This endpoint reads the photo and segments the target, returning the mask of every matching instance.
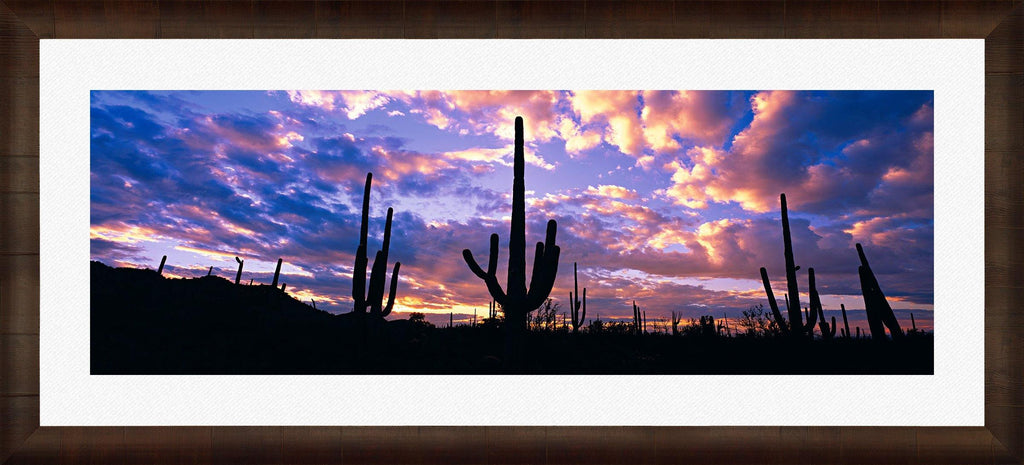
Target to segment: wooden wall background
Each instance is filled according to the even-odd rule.
[[[440,463],[1024,463],[1024,284],[1019,271],[1024,263],[1024,9],[1019,0],[985,1],[602,1],[186,1],[156,0],[124,1],[0,0],[0,462],[18,463]],[[686,428],[422,427],[372,428],[341,427],[39,428],[39,241],[38,40],[53,38],[822,38],[986,38],[986,333],[986,426],[982,428],[897,428],[783,427]]]

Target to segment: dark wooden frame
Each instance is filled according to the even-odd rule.
[[[9,463],[437,463],[609,463],[1022,463],[1024,456],[1024,283],[1011,267],[1024,265],[1024,10],[1019,1],[649,1],[621,3],[595,0],[559,1],[398,1],[388,2],[180,1],[158,0],[120,1],[0,0],[0,460]],[[985,254],[985,426],[972,428],[776,427],[657,428],[653,427],[381,427],[149,427],[39,428],[39,138],[39,38],[194,38],[767,38],[986,38]],[[805,408],[849,409],[857,406],[813,405]],[[688,398],[681,392],[680,401],[711,401]]]

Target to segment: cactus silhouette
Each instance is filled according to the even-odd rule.
[[[278,283],[281,269],[283,261],[283,259],[279,258],[277,262],[277,264],[272,284],[273,287],[277,287]]]
[[[352,293],[354,300],[354,313],[365,314],[369,308],[371,315],[385,317],[390,314],[393,308],[397,285],[400,266],[400,262],[396,262],[391,277],[390,287],[387,304],[383,304],[386,272],[393,214],[393,209],[389,207],[387,213],[382,248],[376,253],[374,263],[371,269],[369,289],[366,288],[366,271],[368,263],[367,251],[368,222],[370,194],[372,179],[372,173],[367,173],[363,196],[360,232],[360,241],[357,250],[353,275],[353,286]]]
[[[678,327],[681,320],[681,314],[677,314],[674,310],[671,313],[672,329],[672,333],[674,337],[679,335]]]
[[[159,267],[157,271],[158,275],[162,275],[162,273],[167,257],[168,256],[164,255],[161,260]]]
[[[632,304],[633,308],[633,328],[635,334],[640,334],[642,330],[642,315],[640,307],[639,308],[636,304],[634,300]]]
[[[893,339],[903,338],[904,334],[890,306],[887,301],[869,264],[861,244],[857,242],[856,247],[861,264],[858,270],[860,277],[865,307],[873,340],[885,340],[885,327],[887,327]]]
[[[464,260],[475,275],[485,282],[491,296],[503,309],[507,327],[514,332],[526,331],[528,313],[540,307],[549,296],[556,276],[560,248],[555,244],[557,224],[554,220],[548,220],[545,241],[537,243],[529,291],[526,285],[525,192],[524,170],[525,166],[523,118],[515,117],[514,174],[510,234],[508,245],[509,255],[506,289],[502,289],[496,276],[498,256],[499,237],[497,233],[490,236],[489,258],[486,271],[480,267],[468,248],[463,251]]]
[[[239,265],[236,276],[235,283],[236,285],[239,284],[243,268],[244,260],[241,259],[237,257],[234,258]]]
[[[210,266],[208,272],[207,276],[211,276],[212,274],[213,266]]]
[[[782,227],[783,225],[784,254],[786,265],[787,287],[788,292],[784,295],[789,316],[788,324],[782,317],[772,291],[770,281],[765,267],[760,268],[760,272],[765,289],[773,315],[781,331],[786,334],[790,334],[795,338],[799,338],[806,334],[812,334],[817,316],[816,312],[808,312],[806,325],[802,323],[801,310],[799,303],[799,294],[796,273],[801,267],[795,265],[788,215],[786,197],[784,193],[780,195]]]
[[[848,322],[846,310],[844,304],[840,304],[844,323],[844,330],[843,334],[846,339],[851,337],[849,324]]]
[[[836,331],[836,321],[835,316],[831,317],[831,325],[827,323],[823,312],[823,308],[816,287],[815,277],[813,268],[809,268],[808,272],[810,300],[810,312],[816,313],[819,323],[819,328],[823,339],[830,340],[834,338]]]
[[[582,301],[581,303],[580,298],[577,276],[577,265],[574,261],[574,279],[575,299],[573,292],[570,292],[569,304],[572,317],[572,322],[573,333],[577,333],[579,328],[583,325],[586,317],[586,287],[584,287]]]

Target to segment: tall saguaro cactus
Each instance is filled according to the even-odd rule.
[[[502,289],[496,277],[499,240],[498,234],[491,234],[488,264],[486,272],[480,267],[469,249],[463,250],[463,257],[472,272],[486,283],[490,295],[503,309],[507,327],[514,332],[525,332],[528,313],[540,307],[550,295],[556,275],[560,248],[555,244],[557,224],[555,220],[548,220],[545,241],[537,243],[529,290],[526,285],[525,192],[524,170],[525,166],[523,118],[515,117],[514,170],[513,193],[510,235],[508,244],[509,254],[506,289]]]
[[[876,340],[885,340],[884,327],[888,328],[893,339],[903,338],[904,334],[892,310],[880,288],[879,284],[867,260],[866,256],[860,243],[856,243],[856,248],[861,264],[858,269],[860,276],[865,307],[872,336]]]
[[[782,227],[783,225],[784,254],[786,265],[787,289],[786,302],[789,318],[788,327],[780,312],[772,291],[766,268],[760,268],[760,272],[765,289],[773,315],[781,331],[791,335],[795,338],[800,338],[805,335],[812,333],[817,316],[817,312],[808,312],[807,324],[803,323],[799,301],[799,293],[796,272],[801,268],[795,265],[787,207],[786,197],[784,193],[780,195]]]
[[[573,333],[577,333],[579,328],[583,325],[586,317],[586,287],[584,287],[582,301],[580,299],[579,289],[577,275],[577,265],[574,261],[574,281],[575,297],[571,291],[569,302],[571,312]]]
[[[368,307],[370,315],[385,317],[392,311],[397,288],[397,281],[401,262],[396,262],[391,277],[390,287],[387,304],[383,304],[386,272],[393,214],[393,209],[388,207],[382,247],[380,251],[376,252],[374,263],[371,269],[369,290],[366,286],[366,271],[368,263],[367,250],[368,222],[370,193],[372,180],[372,173],[368,173],[365,182],[361,214],[360,241],[357,250],[353,275],[353,283],[354,313],[366,314]]]

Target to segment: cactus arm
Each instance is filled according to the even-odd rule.
[[[809,284],[810,304],[807,321],[803,328],[804,332],[812,334],[821,306],[820,299],[816,287],[815,277],[813,268],[809,268],[808,271]],[[822,319],[824,322],[824,318],[822,315]]]
[[[585,286],[583,290],[582,311],[580,315],[580,323],[581,327],[584,323],[586,318],[586,289]]]
[[[780,311],[773,293],[766,268],[762,267],[760,271],[765,290],[773,316],[779,328],[784,334],[788,334],[789,329]]]
[[[392,273],[390,287],[387,304],[383,310],[381,316],[384,317],[388,316],[391,312],[393,308],[396,294],[400,266],[400,262],[396,262]]]
[[[486,272],[478,265],[470,250],[466,248],[463,252],[463,257],[473,273],[484,281],[493,300],[504,307],[507,301],[507,297],[496,277],[496,270],[497,266],[499,238],[497,234],[490,235],[490,248],[489,253],[488,268]]]
[[[836,319],[833,315],[831,318],[831,323],[830,338],[834,338],[835,336],[837,324],[836,323]]]
[[[556,244],[557,224],[555,220],[549,220],[547,224],[545,239],[544,243],[537,243],[534,265],[529,291],[527,295],[527,309],[532,310],[540,307],[550,294],[557,274],[558,261],[560,253],[560,249]]]

